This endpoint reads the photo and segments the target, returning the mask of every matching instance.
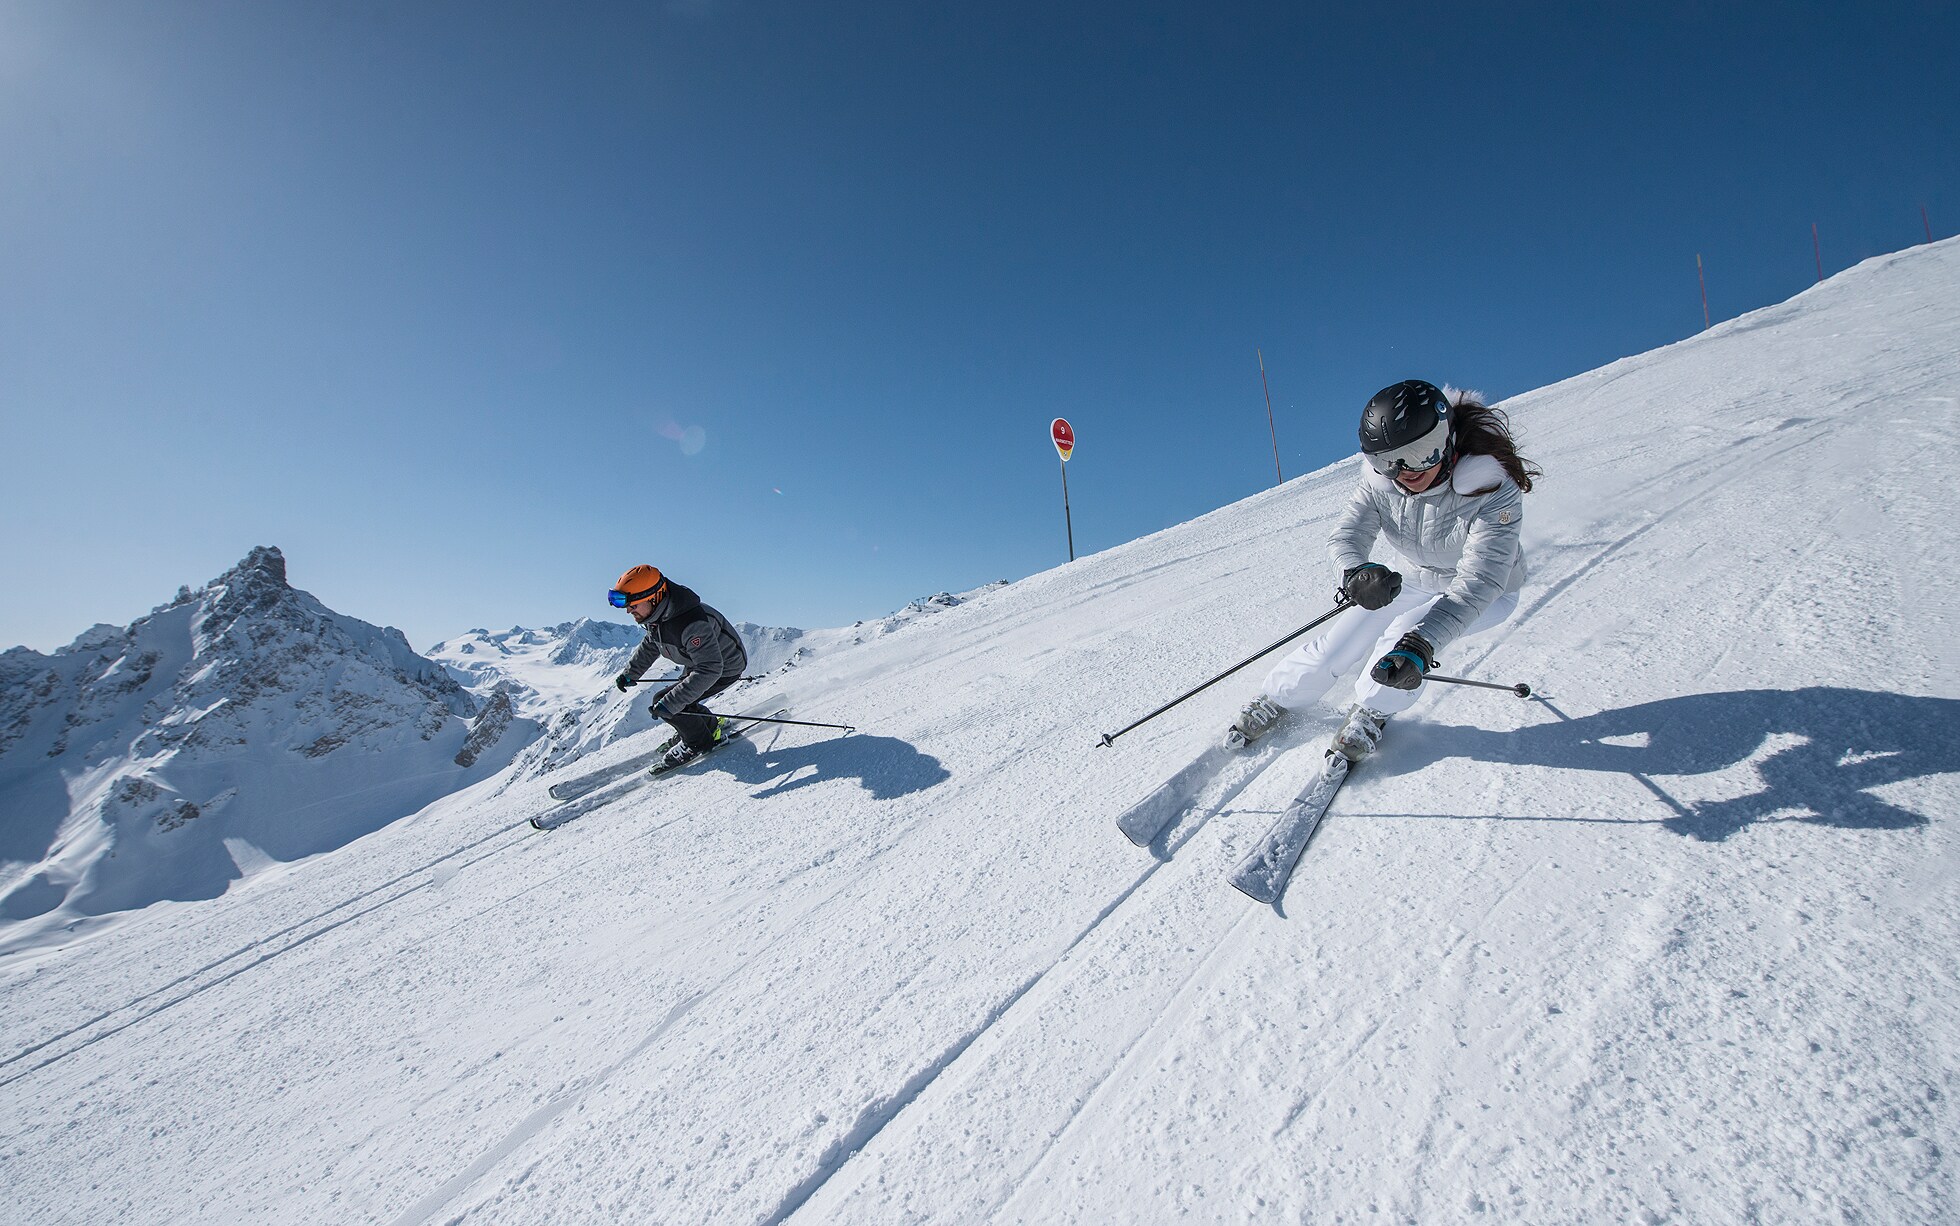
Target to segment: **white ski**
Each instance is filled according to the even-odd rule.
[[[1148,847],[1163,829],[1194,802],[1204,787],[1228,762],[1233,751],[1214,744],[1141,799],[1117,819],[1117,826],[1131,842],[1141,847]]]
[[[580,796],[530,820],[530,826],[541,831],[554,830],[598,808],[604,807],[640,786],[651,783],[669,774],[682,773],[711,757],[715,751],[734,741],[741,739],[762,725],[757,722],[750,722],[726,732],[720,742],[697,757],[678,767],[661,769],[658,765],[623,779],[614,777],[611,786],[593,789]],[[779,718],[789,714],[786,706],[774,710],[753,712],[745,716],[730,716],[731,725],[743,719],[755,721],[767,718]],[[646,760],[644,754],[637,762]]]
[[[1350,760],[1340,753],[1329,753],[1314,780],[1302,791],[1273,824],[1258,844],[1239,862],[1229,877],[1230,883],[1256,901],[1275,905],[1284,891],[1294,866],[1309,842],[1351,769]]]
[[[1134,845],[1147,848],[1177,819],[1201,805],[1211,810],[1226,804],[1293,743],[1289,739],[1276,736],[1250,749],[1235,750],[1214,744],[1133,805],[1116,819],[1119,829]]]
[[[564,801],[576,799],[624,778],[641,773],[655,763],[678,738],[671,737],[651,751],[577,778],[564,780],[551,785],[548,790],[553,799]],[[783,702],[783,694],[777,693],[750,705],[740,718],[769,714]]]

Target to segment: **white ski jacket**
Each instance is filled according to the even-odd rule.
[[[1494,457],[1470,454],[1457,461],[1448,481],[1416,495],[1407,492],[1363,462],[1359,484],[1328,540],[1330,555],[1343,572],[1369,561],[1369,551],[1381,534],[1402,558],[1405,581],[1443,595],[1414,629],[1439,653],[1501,595],[1521,589],[1527,572],[1520,540],[1523,494]]]

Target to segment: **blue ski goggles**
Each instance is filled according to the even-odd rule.
[[[1442,463],[1450,447],[1450,423],[1444,419],[1423,436],[1401,447],[1379,452],[1365,453],[1369,464],[1381,475],[1392,478],[1404,472],[1421,472]]]
[[[609,590],[608,597],[610,607],[624,609],[635,603],[658,598],[666,587],[664,583],[655,588],[640,592],[626,592],[616,589]]]

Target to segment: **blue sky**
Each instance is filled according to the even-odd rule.
[[[286,550],[292,580],[343,612],[403,628],[417,648],[465,630],[609,615],[603,590],[626,565],[650,560],[737,619],[817,627],[883,614],[916,596],[1030,574],[1066,559],[1052,416],[1077,426],[1069,479],[1078,554],[1109,547],[1264,489],[1274,472],[1255,351],[1264,350],[1287,477],[1349,454],[1359,407],[1378,386],[1415,376],[1511,395],[1698,331],[1697,252],[1717,320],[1787,297],[1814,281],[1813,222],[1827,273],[1888,250],[1953,234],[1960,216],[1960,19],[1953,5],[1468,6],[721,0],[624,4],[0,2],[0,642],[52,650],[95,621],[125,622],[267,543]]]

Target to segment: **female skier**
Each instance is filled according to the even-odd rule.
[[[1322,697],[1341,674],[1372,655],[1376,663],[1356,681],[1355,703],[1329,749],[1358,762],[1374,750],[1388,717],[1409,707],[1438,653],[1459,638],[1498,626],[1514,612],[1526,571],[1520,540],[1522,497],[1542,471],[1519,456],[1504,414],[1481,403],[1473,392],[1448,395],[1423,380],[1409,380],[1384,389],[1367,402],[1358,431],[1366,463],[1359,484],[1330,536],[1329,553],[1343,572],[1342,591],[1357,607],[1278,663],[1226,733],[1225,746],[1240,749],[1268,732],[1289,710]],[[1377,535],[1385,535],[1408,571],[1408,577],[1368,557]]]

